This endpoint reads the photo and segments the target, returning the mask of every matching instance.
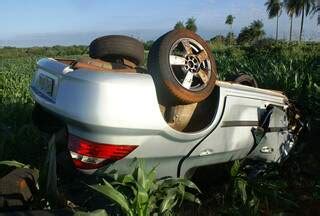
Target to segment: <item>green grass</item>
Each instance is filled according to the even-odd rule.
[[[22,162],[32,163],[36,160],[38,148],[37,141],[39,140],[39,136],[37,132],[31,125],[31,114],[33,103],[28,88],[35,66],[36,57],[31,57],[19,58],[13,59],[0,59],[0,151],[0,159],[15,159]]]
[[[283,91],[287,94],[290,99],[296,102],[304,113],[310,116],[318,118],[320,117],[318,110],[320,107],[320,44],[295,44],[280,43],[276,44],[258,44],[254,46],[238,46],[213,48],[213,50],[217,63],[219,76],[222,79],[226,78],[230,73],[239,72],[244,72],[253,76],[257,81],[260,87]]]
[[[39,132],[32,126],[31,115],[34,102],[29,91],[29,86],[36,67],[36,61],[43,57],[52,57],[75,56],[80,55],[86,52],[87,48],[83,46],[72,46],[70,47],[56,46],[51,48],[45,47],[41,48],[37,47],[33,48],[4,48],[0,49],[0,160],[12,160],[12,159],[37,166],[39,166],[39,154],[41,154],[42,146],[44,141],[40,136]]]

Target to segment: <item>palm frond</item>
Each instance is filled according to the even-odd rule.
[[[271,19],[275,17],[280,16],[282,11],[282,2],[281,4],[280,0],[267,0],[267,3],[266,1],[265,6],[267,6],[267,9],[266,9],[268,13],[269,18]]]

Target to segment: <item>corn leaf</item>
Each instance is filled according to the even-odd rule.
[[[233,165],[230,172],[231,177],[233,177],[233,178],[237,176],[238,173],[240,168],[240,164],[239,160],[236,160]]]
[[[79,211],[74,214],[74,216],[108,216],[107,212],[103,209],[100,209],[96,210],[92,212],[85,212]]]
[[[0,161],[0,165],[11,166],[11,167],[22,168],[29,168],[29,166],[19,162],[15,161]]]
[[[93,185],[95,186],[87,185],[91,188],[101,193],[109,198],[115,202],[130,215],[133,215],[131,209],[130,211],[129,205],[126,199],[123,194],[122,194],[114,188],[111,184],[104,180],[103,179],[104,183],[103,185]]]
[[[176,193],[171,192],[173,193],[168,193],[164,200],[161,202],[160,209],[160,213],[164,213],[167,212],[167,211],[172,209],[175,205],[177,201],[176,197]]]
[[[184,195],[183,199],[188,201],[196,203],[200,205],[201,205],[201,202],[199,198],[197,198],[194,194],[187,192],[185,192]]]

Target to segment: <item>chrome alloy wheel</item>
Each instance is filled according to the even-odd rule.
[[[206,51],[201,44],[194,40],[189,38],[181,38],[174,43],[171,48],[169,57],[170,67],[172,73],[179,84],[186,89],[192,91],[200,91],[206,87],[209,80],[212,74],[211,69],[211,65],[209,57]]]

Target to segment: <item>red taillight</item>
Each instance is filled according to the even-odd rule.
[[[68,147],[70,151],[73,161],[76,167],[80,169],[96,169],[100,167],[109,162],[113,162],[119,160],[123,158],[133,151],[138,146],[134,145],[117,145],[97,143],[77,137],[73,135],[69,134],[69,138]]]

